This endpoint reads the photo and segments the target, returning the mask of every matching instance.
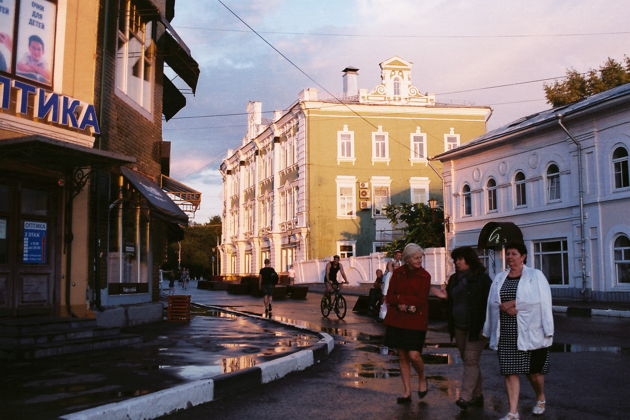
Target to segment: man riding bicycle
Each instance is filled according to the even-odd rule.
[[[325,269],[325,285],[326,289],[324,295],[326,296],[330,296],[334,289],[338,288],[339,284],[337,277],[339,272],[345,281],[342,283],[348,283],[347,278],[342,265],[340,263],[340,258],[337,254],[333,257],[333,261],[328,262]]]

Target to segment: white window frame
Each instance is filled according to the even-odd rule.
[[[402,96],[401,95],[401,81],[399,77],[395,77],[393,80],[393,96],[398,97]]]
[[[534,267],[542,271],[546,276],[549,281],[551,277],[549,272],[545,272],[542,262],[543,257],[547,255],[559,255],[561,259],[561,271],[562,283],[551,283],[549,285],[558,287],[563,286],[570,286],[570,276],[569,257],[568,242],[567,238],[554,238],[552,239],[548,239],[533,241],[534,255]],[[553,243],[559,241],[561,250],[557,251],[542,251],[542,244],[547,243]]]
[[[427,204],[429,199],[429,191],[430,179],[427,177],[411,177],[409,181],[410,187],[410,203],[418,203]],[[423,193],[424,200],[417,201],[413,190],[423,190],[422,195]]]
[[[374,241],[372,244],[372,251],[373,253],[380,252],[384,252],[382,251],[378,251],[377,248],[386,246],[391,243],[390,242],[382,241]]]
[[[444,134],[444,150],[447,151],[454,149],[460,146],[461,142],[461,139],[460,134],[456,134],[454,131],[454,128],[451,127],[448,134]],[[453,139],[457,140],[454,142],[449,139]]]
[[[630,154],[627,147],[624,145],[619,144],[614,146],[611,156],[612,168],[612,172],[613,190],[627,190],[630,186]],[[626,156],[619,158],[614,158],[614,153],[619,149],[624,149],[626,153]],[[618,174],[621,185],[618,185]],[[623,185],[624,183],[627,185]]]
[[[372,218],[381,218],[386,216],[383,213],[383,208],[391,203],[391,177],[382,177],[375,176],[371,177],[372,199]],[[383,205],[377,206],[377,200],[376,189],[386,188],[387,190],[386,203]]]
[[[487,213],[498,212],[498,190],[496,180],[493,178],[489,178],[486,183],[486,190],[487,192],[486,197]],[[490,181],[494,181],[494,186],[489,186]]]
[[[427,133],[422,133],[420,127],[417,127],[415,132],[410,134],[410,160],[412,163],[419,162],[427,162]],[[415,141],[417,137],[422,138],[421,143],[416,141]],[[415,146],[419,143],[419,148]],[[419,151],[421,156],[417,156]]]
[[[357,198],[356,185],[356,177],[352,176],[336,176],[336,189],[337,219],[351,219],[356,217]],[[349,188],[351,192],[349,196],[341,196],[341,188]],[[348,212],[349,208],[352,211]]]
[[[336,255],[339,255],[341,259],[342,258],[347,258],[351,257],[356,256],[356,241],[337,241],[336,244]],[[343,246],[349,246],[353,249],[350,251],[352,255],[348,255],[348,251],[342,251],[341,248]]]
[[[552,203],[561,201],[561,192],[560,175],[560,171],[559,166],[553,162],[548,165],[545,173],[546,189],[546,198],[548,203]],[[553,165],[558,171],[550,173],[549,172]]]
[[[514,200],[515,208],[522,208],[527,207],[527,179],[525,173],[522,171],[516,171],[513,178],[514,182]],[[518,180],[516,179],[519,174],[523,174],[523,180]]]
[[[472,216],[472,190],[469,184],[465,183],[462,188],[462,216]]]
[[[354,132],[349,130],[347,125],[343,125],[343,130],[337,131],[337,165],[341,162],[350,162],[354,164],[356,160],[355,154],[354,139]],[[342,139],[343,136],[349,136],[350,150],[349,156],[346,156],[344,152],[344,143],[348,141]]]
[[[620,234],[616,235],[612,243],[613,249],[613,268],[615,273],[614,276],[616,286],[626,287],[630,286],[630,282],[620,282],[620,269],[619,265],[623,264],[626,265],[626,264],[630,265],[630,246],[617,246],[616,243],[621,237],[625,237],[626,239],[630,239],[626,234]],[[621,258],[617,260],[617,252],[621,252],[622,254]]]
[[[118,96],[147,118],[152,118],[154,107],[154,100],[156,73],[156,55],[157,48],[154,37],[156,31],[155,22],[142,18],[143,14],[133,0],[120,0],[120,8],[125,7],[125,11],[120,11],[118,19],[122,16],[126,17],[125,25],[117,24],[117,56],[115,66],[115,91]],[[138,84],[139,93],[130,92],[129,75],[130,63],[131,59],[140,63],[140,72],[143,76]],[[140,52],[134,52],[130,51],[130,45],[133,38],[140,44]],[[145,81],[144,76],[147,59],[151,68],[149,75],[149,80]],[[134,25],[138,25],[137,31],[132,30]],[[139,20],[131,26],[131,20]],[[142,55],[141,59],[137,58],[138,53]],[[119,29],[124,26],[124,32]]]
[[[385,162],[389,165],[390,160],[389,147],[389,143],[388,132],[382,131],[382,126],[378,126],[377,132],[372,132],[372,165],[376,162]],[[377,156],[377,151],[379,148],[377,147],[377,136],[383,136],[383,150],[384,156]],[[378,143],[381,143],[380,140]]]

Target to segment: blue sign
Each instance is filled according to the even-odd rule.
[[[47,222],[24,221],[23,238],[23,263],[46,264],[46,248]]]

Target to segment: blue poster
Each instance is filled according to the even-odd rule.
[[[42,264],[46,263],[46,248],[47,222],[24,221],[23,240],[24,245],[23,252],[23,262],[26,263]]]

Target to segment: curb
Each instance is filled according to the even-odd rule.
[[[216,376],[211,379],[204,379],[186,383],[145,395],[68,414],[59,418],[67,420],[111,420],[152,419],[216,400],[225,396],[277,380],[292,372],[301,371],[327,358],[334,348],[334,340],[329,334],[312,330],[292,324],[249,314],[216,306],[195,304],[202,307],[242,316],[261,319],[318,335],[321,339],[309,348],[289,355],[266,362],[251,368]]]
[[[565,313],[569,316],[594,317],[594,316],[616,317],[621,318],[630,318],[630,311],[624,310],[604,309],[586,308],[582,307],[560,306],[556,306],[552,306],[553,312],[560,313]]]

